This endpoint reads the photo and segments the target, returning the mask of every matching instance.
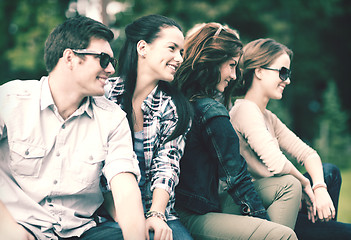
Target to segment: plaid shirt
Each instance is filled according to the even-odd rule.
[[[165,142],[168,136],[170,136],[175,129],[177,123],[178,117],[175,106],[170,96],[167,95],[156,87],[143,102],[141,106],[144,116],[144,122],[143,126],[144,136],[144,140],[143,144],[144,148],[145,166],[146,186],[144,198],[146,211],[150,209],[152,201],[152,193],[155,188],[159,188],[163,189],[169,193],[170,197],[169,201],[166,207],[165,213],[167,220],[173,220],[178,218],[174,209],[175,199],[175,187],[179,181],[179,161],[182,157],[185,145],[185,135],[182,135],[171,141]],[[107,97],[118,104],[123,108],[122,97],[124,90],[123,80],[120,78],[110,78],[109,81],[111,88],[107,93]]]

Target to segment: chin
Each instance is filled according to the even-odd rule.
[[[92,96],[101,96],[105,94],[105,93],[104,89],[98,91],[97,92],[96,90]]]
[[[174,79],[173,75],[172,77],[166,77],[162,79],[163,81],[168,82],[172,82]]]

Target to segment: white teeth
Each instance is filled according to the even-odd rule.
[[[172,65],[168,65],[168,67],[172,68],[174,71],[176,68],[176,67]]]

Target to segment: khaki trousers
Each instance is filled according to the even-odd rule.
[[[267,209],[272,221],[269,221],[253,217],[241,215],[239,207],[226,192],[220,193],[221,208],[223,212],[219,213],[212,212],[202,215],[195,214],[187,210],[176,208],[181,221],[190,232],[194,239],[205,240],[228,240],[232,239],[259,240],[268,239],[272,240],[281,239],[298,239],[292,229],[295,224],[296,219],[301,197],[301,185],[293,176],[287,175],[286,176],[261,179],[254,182],[255,187],[262,199],[265,207]],[[280,224],[273,222],[277,220]]]

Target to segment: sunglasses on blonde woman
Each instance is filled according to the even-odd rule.
[[[260,67],[267,70],[269,70],[278,71],[279,73],[279,77],[282,81],[286,81],[287,79],[291,77],[291,73],[290,69],[289,69],[285,67],[279,68],[281,69],[277,69],[266,67]]]
[[[110,62],[115,69],[117,64],[117,59],[114,58],[109,56],[109,54],[103,52],[99,53],[87,50],[88,49],[74,49],[76,50],[72,50],[75,54],[82,55],[89,55],[98,56],[100,60],[100,65],[104,70],[108,66]]]

